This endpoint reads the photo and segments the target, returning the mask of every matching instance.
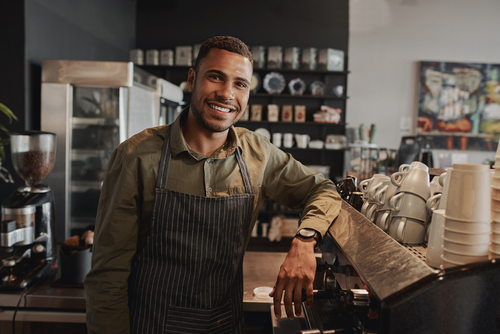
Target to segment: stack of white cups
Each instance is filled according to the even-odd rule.
[[[364,201],[363,205],[361,209],[361,213],[367,217],[370,221],[375,222],[377,213],[377,203],[374,198],[375,194],[382,186],[384,181],[390,180],[390,177],[384,174],[374,174],[372,178],[364,180],[359,183],[359,188],[362,193],[363,191],[363,197]]]
[[[390,199],[389,203],[392,211],[391,216],[391,220],[388,232],[391,237],[402,243],[415,244],[419,244],[423,242],[425,238],[425,231],[428,218],[426,207],[426,202],[430,196],[430,184],[429,179],[428,168],[425,164],[415,161],[408,165],[401,165],[398,172],[391,175],[391,182],[397,187],[395,195]]]
[[[488,165],[474,164],[454,164],[452,169],[448,169],[449,177],[449,183],[444,217],[443,238],[442,268],[447,268],[459,265],[488,260],[491,226],[491,204],[490,195],[491,173]]]
[[[489,251],[489,258],[492,259],[496,258],[500,258],[500,145],[498,145],[496,154],[495,156],[494,173],[492,177],[491,194],[491,210],[492,217],[491,228],[491,243]]]

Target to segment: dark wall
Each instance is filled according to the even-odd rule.
[[[41,63],[43,59],[103,60],[112,61],[128,61],[128,50],[135,45],[135,28],[136,0],[80,0],[72,1],[50,0],[26,0],[25,25],[26,32],[27,80],[30,84],[27,87],[27,108],[31,117],[29,127],[36,129],[40,128],[40,93]]]
[[[215,35],[232,35],[239,38],[249,45],[311,47],[324,48],[328,47],[343,50],[347,53],[348,41],[348,0],[315,0],[307,1],[261,0],[244,1],[224,0],[213,1],[177,0],[138,0],[137,21],[137,47],[142,49],[155,48],[153,49],[171,48],[177,45],[188,45],[200,43],[208,37]]]
[[[42,59],[106,60],[111,61],[128,61],[128,50],[135,46],[136,0],[74,0],[70,1],[60,0],[17,0],[15,1],[2,1],[0,8],[0,36],[3,46],[0,56],[0,101],[8,106],[15,112],[19,119],[10,126],[13,131],[32,130],[40,130],[40,109],[41,65]],[[5,184],[0,179],[0,203],[22,183],[11,167],[9,156],[6,166],[15,177],[15,184]],[[0,114],[0,124],[5,124],[5,118]]]

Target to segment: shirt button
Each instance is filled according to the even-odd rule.
[[[209,186],[208,190],[211,194],[212,191],[212,188],[210,187]]]
[[[209,159],[207,159],[207,163],[210,163],[212,161]]]

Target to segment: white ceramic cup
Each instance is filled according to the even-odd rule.
[[[375,223],[377,215],[377,211],[376,210],[377,206],[376,203],[370,203],[370,204],[367,209],[365,215],[368,220]]]
[[[442,193],[443,187],[440,183],[439,178],[440,180],[440,176],[434,176],[431,182],[430,183],[430,196],[432,196],[439,193]]]
[[[423,163],[418,161],[414,161],[410,164],[403,164],[399,166],[398,171],[401,172],[406,172],[412,169],[413,168],[423,170],[427,172],[428,172],[428,166],[427,166]]]
[[[398,187],[397,192],[408,192],[416,194],[426,200],[430,197],[430,189],[429,174],[425,171],[417,168],[413,168],[406,172],[396,172],[391,175],[391,180],[394,185]]]
[[[439,268],[442,262],[441,256],[442,254],[442,246],[443,240],[442,240],[444,221],[445,221],[444,214],[445,210],[434,210],[432,214],[431,223],[427,228],[429,232],[428,243],[426,257],[426,263],[430,266],[435,268]]]
[[[424,241],[425,231],[425,227],[424,222],[416,219],[404,217],[393,217],[390,224],[389,231],[389,235],[397,241],[402,243],[415,244],[419,244]]]
[[[320,140],[311,140],[308,145],[311,148],[318,149],[322,149],[324,145],[324,142]]]
[[[375,193],[373,199],[378,205],[378,210],[391,210],[390,203],[389,203],[391,198],[395,195],[397,188],[396,186],[391,183],[393,182],[390,179],[386,180],[381,183],[382,185],[379,190]]]
[[[375,198],[375,194],[383,187],[383,182],[385,182],[381,179],[379,179],[378,182],[374,182],[369,188],[367,192],[367,199],[372,203],[374,203],[378,205],[378,203]]]
[[[366,199],[362,205],[360,212],[362,214],[366,216],[367,210],[371,205],[373,203],[371,203],[367,200]]]
[[[387,175],[383,174],[374,174],[372,178],[363,180],[359,183],[358,187],[361,192],[363,192],[363,196],[364,198],[368,198],[369,192],[370,187],[377,185],[380,182],[390,179]]]
[[[287,133],[283,134],[283,146],[287,148],[291,148],[293,145],[293,134],[291,133]]]
[[[435,210],[438,209],[441,199],[442,195],[442,193],[437,193],[432,196],[426,201],[426,207],[427,211],[431,213]]]
[[[385,210],[383,211],[378,211],[376,219],[376,225],[384,231],[386,232],[388,231],[391,220],[391,210]]]
[[[471,164],[454,164],[453,170],[449,171],[450,175],[450,180],[446,205],[446,216],[453,219],[464,220],[471,222],[491,222],[491,202],[490,179],[490,171],[488,165]]]
[[[442,191],[440,200],[437,209],[444,210],[446,209],[446,203],[448,195],[449,184],[450,180],[451,172],[451,168],[444,173],[440,175],[439,183],[443,185],[443,189]]]
[[[306,134],[295,134],[295,138],[296,142],[298,148],[307,148],[308,145],[310,141],[310,136]]]
[[[273,133],[272,138],[273,141],[272,141],[275,146],[280,147],[281,147],[282,137],[283,137],[281,133]]]
[[[395,195],[390,199],[389,203],[392,210],[392,217],[406,217],[416,219],[423,221],[427,221],[428,215],[426,208],[426,203],[420,196],[410,193],[401,192]]]

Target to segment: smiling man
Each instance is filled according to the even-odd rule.
[[[243,312],[243,285],[242,266],[244,252],[263,200],[270,199],[292,208],[303,208],[300,229],[280,270],[273,295],[279,318],[282,291],[288,318],[300,315],[302,288],[306,291],[308,307],[312,304],[312,286],[315,270],[314,246],[320,240],[340,211],[340,199],[332,182],[309,169],[273,145],[264,137],[246,129],[233,126],[240,118],[248,103],[252,73],[252,56],[245,44],[233,37],[216,36],[203,43],[194,68],[189,69],[188,86],[192,93],[190,106],[184,110],[173,124],[145,130],[119,145],[113,153],[102,188],[96,224],[92,268],[85,280],[87,299],[87,326],[90,333],[244,333]]]

